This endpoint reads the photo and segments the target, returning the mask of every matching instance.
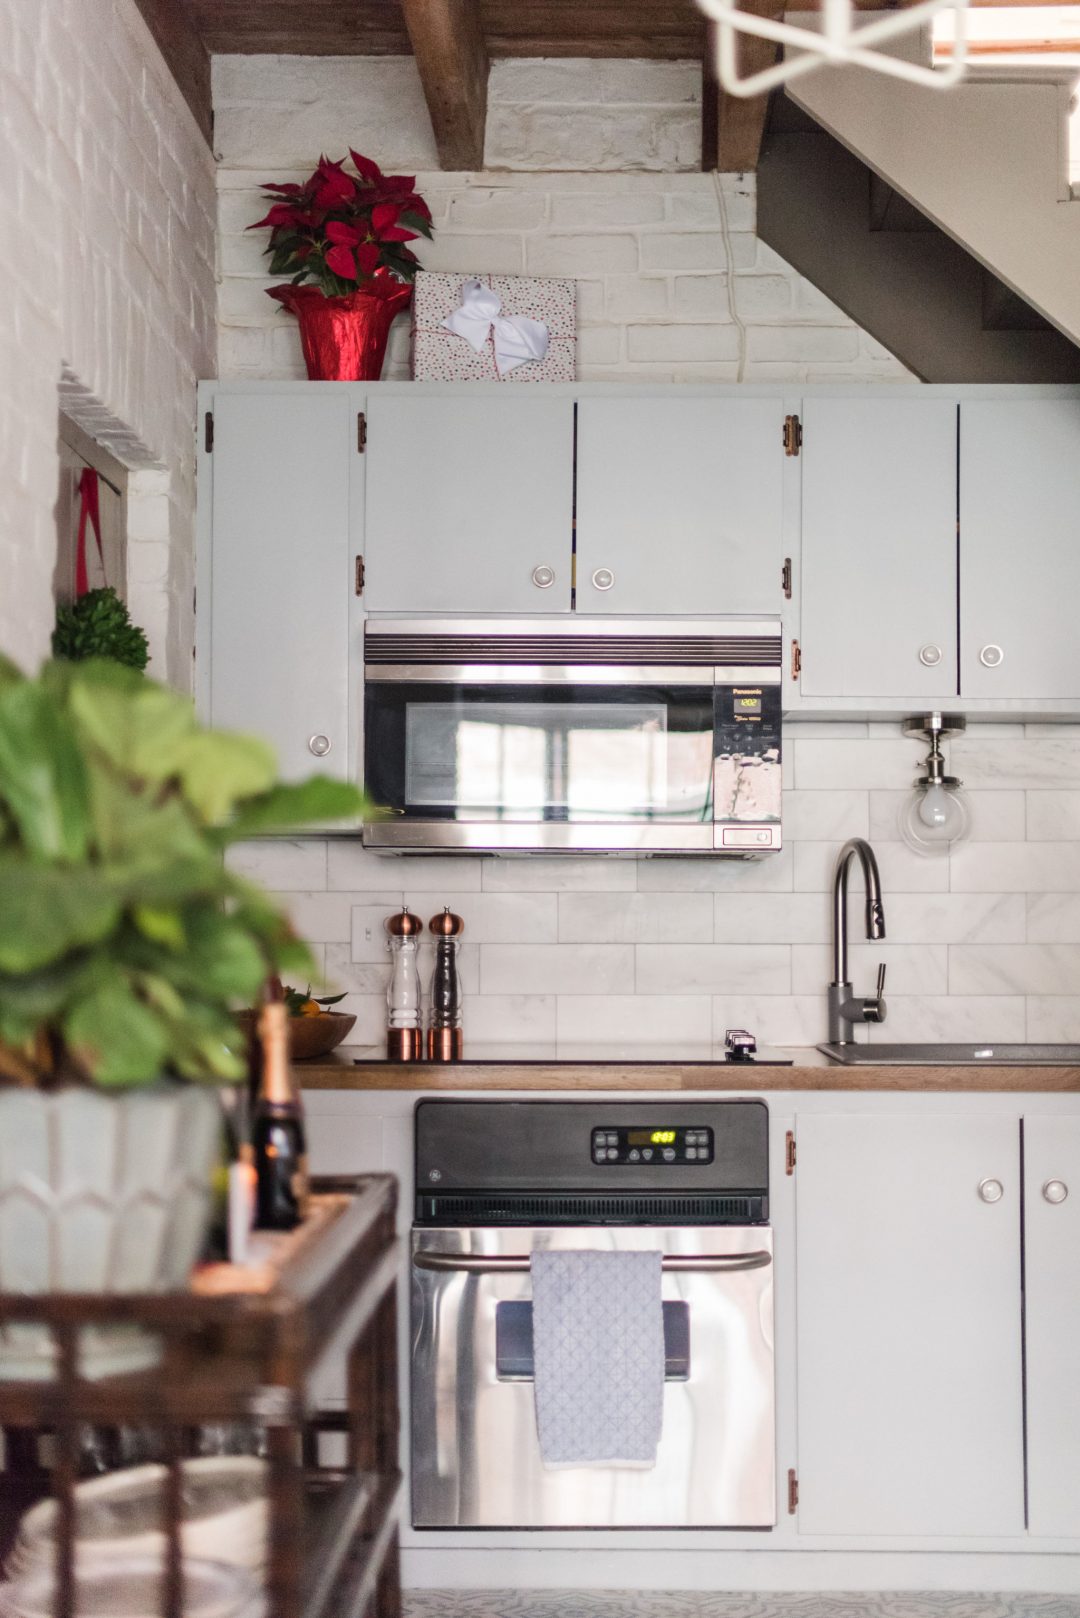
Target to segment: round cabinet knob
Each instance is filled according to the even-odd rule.
[[[555,572],[551,567],[544,565],[539,565],[532,570],[531,576],[534,586],[540,589],[550,588],[555,582]]]
[[[1068,1187],[1063,1181],[1056,1179],[1050,1179],[1042,1186],[1042,1195],[1047,1202],[1056,1205],[1064,1202],[1068,1195]]]
[[[980,1181],[978,1187],[979,1197],[986,1203],[995,1203],[1001,1200],[1004,1194],[1004,1188],[1001,1181],[993,1178],[988,1178]]]
[[[594,571],[592,575],[592,584],[598,591],[606,591],[611,589],[615,581],[615,575],[610,569],[601,568]]]
[[[332,744],[330,738],[323,734],[315,734],[309,738],[308,745],[310,752],[318,757],[323,757],[330,752]]]
[[[979,660],[986,668],[995,668],[1001,665],[1004,659],[1003,649],[997,644],[988,644],[979,651]]]
[[[935,667],[941,663],[943,654],[939,646],[932,644],[928,644],[920,648],[918,655],[921,663],[928,667]]]

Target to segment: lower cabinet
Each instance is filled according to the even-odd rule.
[[[1024,1163],[1025,1303],[1029,1529],[1033,1535],[1080,1536],[1080,1117],[1026,1117],[1023,1128]]]
[[[1020,1129],[1017,1117],[920,1113],[808,1114],[798,1119],[796,1183],[799,1530],[810,1534],[940,1537],[1021,1535],[1025,1529],[1021,1257]],[[1076,1424],[1070,1439],[1061,1434],[1046,1469],[1070,1470],[1073,1515],[1078,1516]],[[1073,1365],[1071,1406],[1073,1423],[1080,1424],[1079,1374]],[[1080,1266],[1072,1259],[1071,1295],[1080,1298]],[[1048,1491],[1056,1496],[1058,1483],[1048,1475]]]

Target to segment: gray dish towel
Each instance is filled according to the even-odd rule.
[[[639,1467],[654,1466],[662,1426],[665,1361],[661,1283],[662,1254],[658,1251],[554,1251],[532,1253],[534,1386],[541,1457],[547,1466],[603,1465]]]

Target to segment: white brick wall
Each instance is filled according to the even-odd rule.
[[[955,768],[971,783],[975,840],[951,858],[919,859],[899,840],[895,814],[922,753],[893,726],[837,723],[787,727],[785,851],[755,864],[684,861],[379,859],[350,841],[262,845],[239,851],[238,863],[283,892],[357,1020],[356,1039],[382,1038],[386,973],[382,918],[405,899],[427,917],[449,900],[465,919],[466,1036],[474,1042],[589,1041],[607,1045],[706,1039],[732,1025],[750,1026],[764,1042],[812,1043],[824,1037],[832,860],[848,835],[870,835],[881,859],[889,939],[851,949],[855,985],[870,991],[877,959],[889,962],[889,1020],[872,1038],[1080,1039],[1080,729],[975,728],[951,750]],[[268,63],[234,58],[215,67],[219,106],[220,332],[222,374],[247,377],[303,376],[296,331],[265,297],[261,240],[242,232],[260,214],[259,181],[303,176],[320,149],[339,155],[350,142],[393,167],[415,168],[434,213],[438,239],[420,253],[431,269],[572,275],[579,281],[579,375],[590,380],[733,380],[740,343],[729,301],[729,276],[747,336],[747,380],[905,379],[905,369],[756,238],[753,182],[722,177],[732,260],[727,262],[715,182],[696,172],[699,84],[689,64],[505,62],[492,74],[486,173],[450,175],[433,170],[431,135],[410,64]],[[386,375],[408,376],[404,322],[394,336]]]
[[[0,196],[0,230],[5,241],[6,307],[0,334],[0,649],[29,666],[46,654],[53,620],[51,586],[56,547],[57,415],[59,403],[135,471],[131,482],[129,554],[132,611],[150,632],[154,672],[186,685],[190,680],[194,483],[194,380],[213,371],[215,347],[213,263],[214,187],[212,159],[131,0],[0,0],[0,117],[4,154]]]
[[[888,1021],[859,1035],[873,1040],[1080,1040],[1080,727],[975,727],[948,747],[951,767],[969,783],[974,832],[969,844],[942,858],[917,857],[900,839],[895,819],[922,753],[894,724],[792,724],[785,731],[785,850],[755,863],[661,860],[383,858],[347,841],[254,844],[235,851],[235,864],[277,890],[316,947],[332,989],[349,991],[343,1007],[357,1014],[356,1042],[377,1044],[383,1035],[387,975],[383,918],[403,902],[427,919],[449,901],[467,923],[462,957],[467,1038],[473,1043],[582,1042],[620,1046],[720,1038],[728,1026],[748,1026],[766,1043],[813,1044],[826,1036],[825,986],[831,975],[831,880],[837,849],[852,834],[871,837],[882,872],[888,937],[880,945],[861,941],[857,872],[852,878],[851,973],[857,991],[871,993],[878,960],[888,962]]]
[[[418,249],[424,266],[434,270],[573,276],[579,282],[579,374],[584,380],[730,380],[738,374],[739,337],[731,313],[719,199],[713,177],[696,172],[700,148],[700,69],[697,64],[570,60],[497,62],[491,75],[485,173],[453,174],[436,170],[433,138],[411,58],[220,58],[214,62],[219,201],[220,365],[224,376],[303,377],[296,324],[265,296],[264,232],[244,233],[261,214],[260,181],[305,177],[320,151],[341,156],[350,144],[393,169],[418,170],[418,184],[433,210],[437,238]],[[754,180],[724,175],[722,182],[732,249],[735,307],[747,329],[746,380],[909,379],[909,372],[756,238]],[[393,332],[385,376],[408,376],[407,316]]]

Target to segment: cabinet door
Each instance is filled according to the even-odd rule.
[[[349,530],[350,410],[346,393],[217,394],[213,407],[211,600],[199,600],[198,611],[210,613],[210,720],[215,726],[257,733],[276,747],[281,775],[291,780],[319,771],[344,778],[348,769],[348,614],[353,580]]]
[[[571,604],[573,487],[573,402],[568,398],[522,397],[523,389],[509,388],[497,396],[369,397],[367,420],[365,546],[368,610],[415,614],[428,612],[503,613],[569,612]]]
[[[1077,654],[1076,603],[1080,595],[1080,399],[1025,399],[964,401],[960,417],[961,694],[969,698],[1080,699],[1080,658]]]
[[[808,1115],[798,1118],[796,1180],[799,1530],[807,1533],[854,1535],[1009,1535],[1024,1529],[1021,1338],[1019,1128],[1014,1118],[881,1113],[862,1116]],[[982,1200],[980,1181],[999,1180],[1004,1193],[996,1203]]]
[[[801,693],[810,696],[947,698],[957,693],[956,403],[945,399],[859,398],[808,398],[803,411],[802,486]]]
[[[1024,1119],[1026,1344],[1029,1527],[1033,1534],[1080,1536],[1080,1368],[1077,1363],[1080,1327],[1080,1118],[1037,1117]],[[1066,1200],[1048,1200],[1059,1197],[1064,1186]]]
[[[783,404],[779,399],[645,398],[582,400],[578,402],[577,533],[577,610],[582,613],[659,614],[778,613],[782,605],[782,548]]]

